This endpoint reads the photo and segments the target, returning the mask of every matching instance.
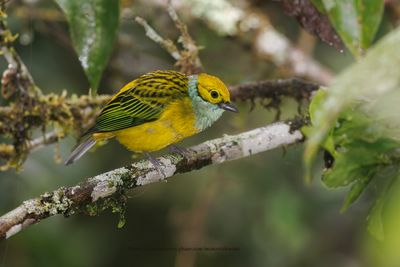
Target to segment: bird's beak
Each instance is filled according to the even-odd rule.
[[[238,109],[232,104],[228,102],[224,103],[222,102],[218,104],[219,107],[227,111],[229,111],[237,113],[238,111]]]

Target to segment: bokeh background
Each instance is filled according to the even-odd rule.
[[[301,144],[235,161],[174,177],[169,180],[136,189],[129,193],[125,227],[117,229],[118,215],[107,211],[98,216],[75,215],[68,218],[56,216],[27,229],[9,240],[0,242],[0,266],[213,266],[295,266],[320,267],[397,266],[397,252],[369,235],[366,228],[366,218],[370,207],[367,194],[344,214],[339,213],[345,190],[328,190],[318,178],[322,168],[322,160],[315,168],[316,178],[310,187],[303,183],[302,148]],[[50,0],[15,1],[8,3],[9,24],[13,32],[20,34],[16,47],[40,88],[46,93],[67,90],[68,94],[87,94],[89,85],[69,39],[67,26],[58,7]],[[131,154],[114,141],[89,153],[74,165],[66,167],[53,160],[60,154],[65,158],[75,144],[76,136],[71,136],[56,145],[51,145],[30,155],[20,172],[13,170],[0,173],[0,213],[4,214],[25,200],[64,185],[73,185],[86,178],[127,164],[133,160]],[[120,2],[123,9],[118,37],[112,57],[102,79],[99,92],[110,94],[117,91],[123,84],[146,72],[158,69],[174,69],[174,60],[163,50],[145,36],[143,29],[132,20],[132,14],[142,16],[163,35],[176,40],[178,33],[166,12],[159,4],[128,0]],[[250,81],[291,77],[295,75],[285,67],[278,67],[272,60],[260,57],[250,45],[253,36],[239,37],[222,36],[200,19],[193,18],[189,12],[183,12],[182,16],[196,42],[205,48],[199,53],[206,71],[220,77],[228,84],[237,84]],[[334,73],[338,73],[354,61],[347,51],[341,52],[305,33],[295,20],[284,13],[278,3],[271,1],[228,1],[235,5],[247,5],[268,17],[274,27],[291,41]],[[237,103],[241,112],[237,114],[226,114],[210,129],[183,142],[180,146],[188,146],[227,134],[235,134],[274,122],[275,112],[258,105],[250,112],[250,103]],[[282,105],[282,119],[294,118],[298,104],[288,98]],[[382,35],[391,28],[390,15],[386,14],[378,35]],[[6,66],[4,59],[0,58],[2,71]]]

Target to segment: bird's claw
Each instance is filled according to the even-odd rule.
[[[185,158],[187,153],[189,153],[189,149],[183,147],[179,147],[174,145],[171,145],[169,148],[171,153],[177,153],[181,155],[181,156]]]
[[[151,162],[154,167],[159,173],[163,175],[164,179],[165,178],[167,177],[162,167],[164,167],[163,163],[158,160],[150,155],[148,152],[145,152],[146,156],[147,156],[149,161]]]

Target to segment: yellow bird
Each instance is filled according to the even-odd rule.
[[[81,138],[81,143],[77,145],[65,163],[66,165],[74,163],[78,159],[99,141],[115,137],[120,143],[132,151],[146,153],[156,166],[157,162],[147,153],[156,151],[202,131],[212,125],[222,114],[224,110],[238,112],[237,108],[230,103],[230,94],[226,86],[219,78],[204,73],[187,76],[177,71],[154,71],[138,78],[125,85],[106,105],[97,117],[94,125]]]

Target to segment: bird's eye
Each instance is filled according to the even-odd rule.
[[[216,97],[217,99],[219,95],[218,92],[214,91],[210,91],[212,92],[210,93],[212,98],[216,99]]]

